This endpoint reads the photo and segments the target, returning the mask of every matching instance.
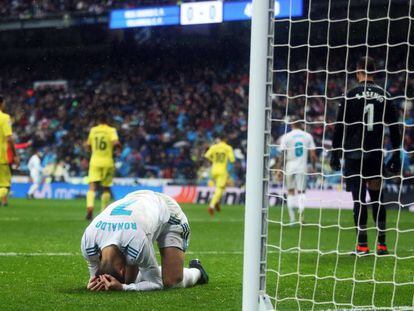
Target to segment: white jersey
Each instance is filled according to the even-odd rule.
[[[42,167],[40,158],[37,154],[33,154],[35,155],[32,155],[28,162],[28,168],[30,173],[30,177],[32,178],[34,183],[38,182],[38,179],[41,178],[43,168]]]
[[[136,191],[115,202],[110,205],[92,221],[86,229],[81,242],[81,248],[84,258],[88,261],[90,276],[94,276],[98,268],[100,251],[107,246],[114,245],[118,247],[125,256],[128,265],[134,265],[139,267],[140,274],[138,282],[146,281],[152,284],[150,288],[146,285],[145,290],[162,288],[162,280],[155,255],[153,245],[154,240],[156,240],[169,221],[171,216],[170,209],[166,202],[165,195],[151,191]],[[124,290],[142,290],[137,283],[128,288],[128,285],[124,285]]]
[[[282,136],[280,142],[280,151],[286,151],[285,155],[286,165],[286,174],[303,174],[307,172],[307,167],[309,150],[315,149],[315,144],[312,136],[308,133],[299,129],[295,129],[287,133]]]

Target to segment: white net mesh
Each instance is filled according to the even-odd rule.
[[[270,160],[265,175],[270,181],[265,193],[269,210],[263,219],[267,225],[266,261],[261,285],[277,309],[403,309],[412,310],[414,306],[414,214],[408,211],[414,203],[414,75],[414,0],[309,0],[304,17],[296,19],[275,19],[270,32],[274,32],[274,45],[269,50],[269,80],[272,84],[272,101],[271,118],[267,120],[271,130],[267,135],[267,156]],[[381,168],[382,186],[380,203],[387,208],[387,222],[386,235],[389,254],[381,257],[376,254],[377,226],[369,209],[367,228],[368,244],[371,251],[369,256],[349,256],[357,245],[356,229],[352,212],[354,204],[351,193],[346,192],[342,172],[333,172],[328,164],[338,105],[345,97],[346,92],[355,86],[356,63],[361,56],[370,56],[376,60],[375,82],[390,93],[388,99],[397,107],[402,131],[401,155],[402,165],[400,178],[386,177]],[[286,175],[286,153],[279,170],[273,161],[281,154],[280,137],[290,131],[294,122],[304,124],[303,129],[314,137],[316,148],[317,159],[316,170],[307,170],[307,190],[304,200],[305,210],[303,223],[297,213],[293,224],[288,214],[286,178],[277,179],[278,172]],[[387,129],[383,138],[385,163],[391,156],[391,144]],[[297,207],[299,195],[290,203]],[[292,5],[295,0],[286,0]]]

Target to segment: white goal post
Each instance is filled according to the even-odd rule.
[[[273,15],[274,0],[254,0],[252,14],[250,62],[249,102],[248,133],[246,187],[244,250],[243,291],[243,310],[247,311],[258,310],[259,306],[259,295],[265,295],[266,239],[267,198],[264,192],[268,187],[268,171],[266,167],[269,156],[266,152],[266,146],[270,141],[270,113],[272,100],[271,96],[272,88],[272,65],[273,61],[271,44],[273,40]]]
[[[339,309],[378,310],[414,310],[414,214],[407,211],[414,210],[414,0],[304,0],[303,16],[275,18],[275,1],[282,12],[291,11],[301,0],[253,0],[252,9],[246,187],[243,278],[243,311]],[[362,57],[371,57],[376,61],[375,77],[377,84],[387,91],[386,100],[396,105],[402,130],[401,157],[403,166],[398,177],[388,177],[381,167],[381,189],[378,204],[387,208],[387,227],[383,230],[369,211],[366,229],[371,253],[366,256],[349,256],[358,241],[352,211],[357,203],[370,209],[368,190],[366,200],[353,200],[351,194],[345,191],[342,156],[342,171],[332,171],[329,164],[334,126],[339,123],[336,116],[339,104],[348,102],[347,92],[356,85],[356,63]],[[304,131],[315,135],[318,158],[316,171],[308,171],[308,190],[305,196],[305,221],[288,219],[285,158],[281,157],[281,168],[274,166],[275,160],[281,153],[280,137],[288,132],[294,122],[304,125]],[[376,251],[380,229],[386,232],[389,254],[381,257]],[[386,146],[389,135],[386,129],[382,142],[383,163],[388,160],[394,147]],[[364,128],[372,125],[372,118],[361,122]],[[281,180],[275,180],[276,173],[281,173]],[[381,125],[387,125],[383,116]]]

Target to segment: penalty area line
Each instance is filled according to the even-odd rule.
[[[26,253],[14,252],[0,252],[0,257],[19,257],[38,256],[77,256],[81,254],[79,253],[59,252],[44,252],[46,253],[40,252],[30,252]]]

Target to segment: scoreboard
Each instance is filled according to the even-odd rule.
[[[228,21],[233,21],[250,20],[252,15],[252,1],[208,1],[183,3],[180,5],[175,5],[139,8],[124,10],[113,10],[110,14],[110,29],[117,29],[139,27],[166,26],[171,25],[191,25],[220,23]],[[303,15],[303,0],[275,0],[275,18],[298,17]]]

